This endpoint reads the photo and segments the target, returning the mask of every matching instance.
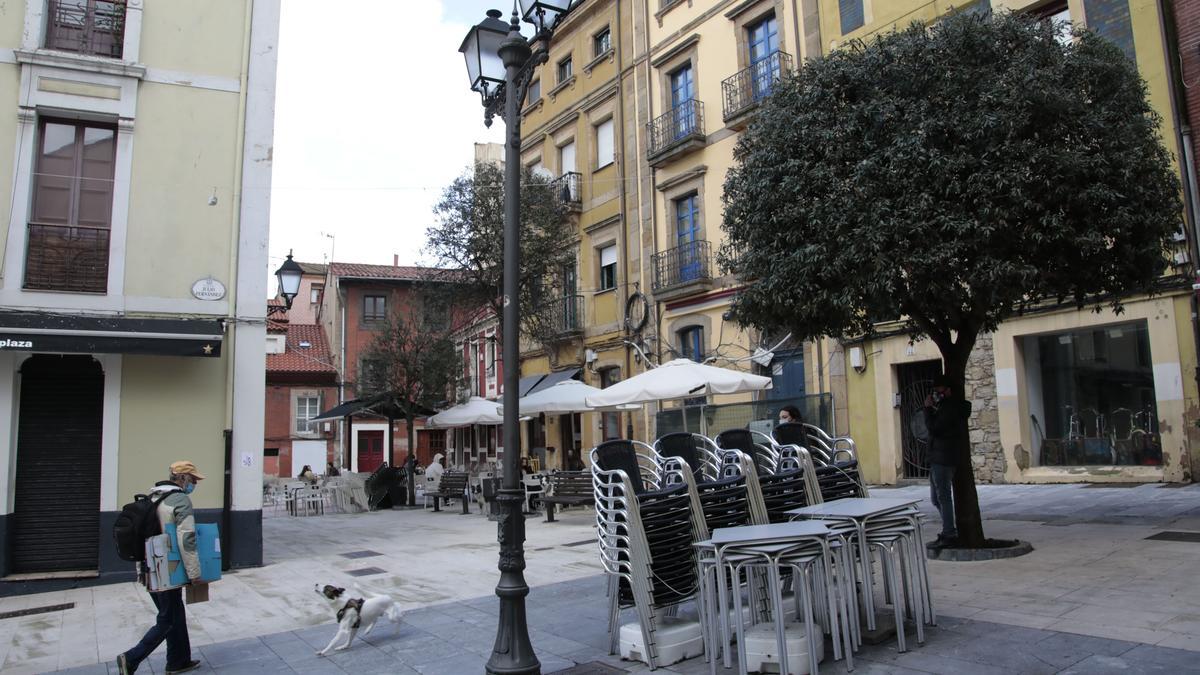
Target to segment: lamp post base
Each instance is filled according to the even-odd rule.
[[[535,654],[529,637],[525,609],[525,598],[530,590],[523,576],[525,565],[523,546],[525,535],[524,515],[522,509],[525,497],[523,489],[501,489],[496,498],[500,508],[497,526],[500,549],[499,566],[501,577],[495,591],[500,600],[499,626],[493,652],[486,665],[486,673],[498,675],[540,675],[540,663]]]

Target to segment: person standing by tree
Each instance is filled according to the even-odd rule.
[[[925,399],[923,412],[930,439],[928,458],[930,468],[931,500],[940,513],[942,521],[942,530],[933,545],[940,546],[956,545],[958,536],[955,518],[955,507],[952,487],[960,456],[969,455],[969,436],[963,435],[972,408],[970,402],[954,395],[950,379],[945,375],[938,375],[934,380],[932,391]],[[963,446],[968,446],[964,452]]]

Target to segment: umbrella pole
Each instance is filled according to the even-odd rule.
[[[683,431],[690,433],[690,430],[687,423],[686,400],[682,402],[681,409],[683,424]]]

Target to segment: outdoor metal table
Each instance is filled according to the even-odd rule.
[[[740,565],[749,563],[751,559],[763,558],[772,574],[768,577],[780,658],[780,672],[788,672],[785,625],[778,568],[779,558],[787,553],[814,544],[819,547],[826,585],[834,579],[829,564],[828,528],[821,522],[810,520],[715,529],[711,539],[694,544],[697,548],[712,555],[711,561],[699,560],[702,581],[708,577],[702,566],[712,564],[716,583],[717,605],[715,613],[701,608],[702,617],[708,615],[705,628],[706,642],[716,645],[715,623],[720,626],[725,667],[730,668],[728,614],[724,568],[730,556],[741,559]],[[812,616],[812,604],[805,589],[805,608],[806,638],[809,642],[810,665],[813,673],[817,671],[816,655]],[[739,668],[745,673],[744,639],[739,597],[736,611],[738,624]],[[835,642],[837,638],[837,612],[831,591],[826,587],[826,600]],[[715,672],[715,652],[710,658],[710,669]],[[705,605],[712,601],[702,592],[700,597]],[[850,659],[849,644],[847,640],[846,658]]]
[[[871,568],[870,546],[867,536],[867,524],[870,520],[890,516],[895,516],[914,512],[913,507],[921,500],[901,498],[869,498],[848,498],[801,507],[787,511],[789,515],[803,518],[845,522],[853,524],[860,552],[859,556],[863,587],[861,595],[864,613],[866,613],[868,630],[875,630],[875,612],[873,592],[873,574]],[[933,611],[930,605],[929,610],[932,617]],[[902,626],[897,626],[897,630],[903,630]]]

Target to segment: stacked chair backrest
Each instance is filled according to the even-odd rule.
[[[608,573],[619,579],[610,614],[610,631],[615,636],[616,607],[634,607],[637,611],[650,666],[654,667],[657,654],[655,635],[665,615],[662,611],[695,597],[698,589],[697,565],[693,545],[701,526],[697,523],[693,472],[684,460],[665,460],[651,446],[626,440],[604,442],[591,451],[592,472],[596,501],[597,528],[602,563]]]
[[[809,444],[809,437],[805,424],[790,422],[777,425],[772,431],[775,442],[783,446],[792,445],[808,448]]]
[[[714,440],[719,447],[726,450],[737,450],[751,458],[759,476],[774,473],[777,467],[777,458],[769,448],[755,441],[754,433],[747,429],[729,429],[720,433]]]
[[[719,475],[719,467],[711,448],[712,442],[704,436],[687,432],[676,432],[661,437],[654,443],[654,448],[662,457],[667,458],[675,457],[685,461],[692,471],[694,480],[698,483],[715,478]]]

